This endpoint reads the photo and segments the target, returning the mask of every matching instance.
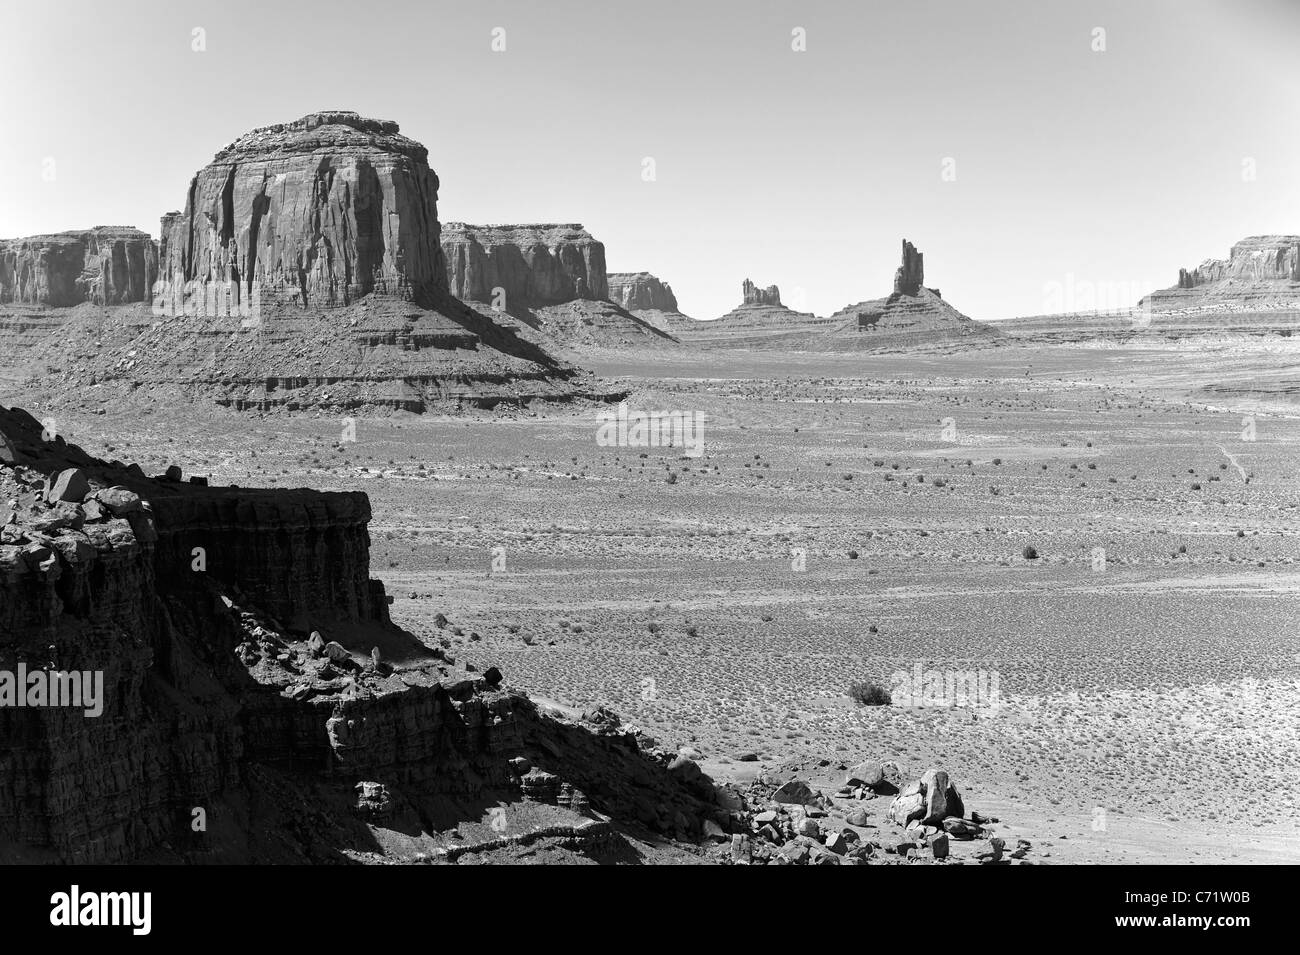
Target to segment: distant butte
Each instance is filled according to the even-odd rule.
[[[1300,235],[1267,235],[1246,238],[1232,245],[1228,259],[1207,259],[1193,269],[1180,268],[1177,285],[1151,294],[1143,299],[1141,305],[1159,311],[1210,309],[1247,312],[1255,310],[1300,309]]]

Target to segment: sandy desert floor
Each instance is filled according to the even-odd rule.
[[[367,490],[374,506],[372,574],[387,582],[395,622],[475,663],[499,665],[512,685],[577,707],[606,703],[667,745],[692,746],[718,780],[745,779],[795,760],[895,759],[912,775],[936,764],[948,770],[970,807],[1002,817],[1006,834],[1033,840],[1043,862],[1300,862],[1297,755],[1300,751],[1300,345],[1220,342],[1026,348],[1013,343],[960,354],[759,355],[608,356],[585,363],[631,390],[630,408],[703,413],[704,450],[598,446],[596,408],[549,407],[504,418],[394,415],[355,418],[355,443],[342,416],[249,416],[156,406],[60,420],[60,431],[93,454],[139,461],[151,474],[174,462],[217,483]],[[850,683],[871,680],[893,688],[917,671],[997,686],[998,696],[952,706],[858,706],[847,696]]]

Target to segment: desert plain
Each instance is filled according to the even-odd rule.
[[[892,353],[602,352],[582,359],[635,410],[702,414],[702,454],[679,447],[601,446],[596,439],[600,406],[536,403],[527,409],[441,413],[252,413],[141,399],[58,408],[58,430],[96,456],[136,461],[149,473],[173,465],[221,484],[367,491],[372,503],[372,574],[386,580],[395,623],[470,662],[500,666],[508,683],[561,710],[606,705],[666,746],[687,749],[719,783],[801,775],[831,789],[862,759],[895,760],[908,778],[942,765],[973,809],[1000,817],[1002,836],[1031,842],[1034,862],[1300,862],[1295,758],[1300,737],[1300,564],[1299,378],[1292,376],[1300,345],[1288,336],[1041,342],[1009,335],[985,345]],[[914,674],[973,680],[978,698],[898,699]],[[849,686],[873,682],[894,690],[890,705],[859,705]],[[889,799],[874,800],[882,829]]]

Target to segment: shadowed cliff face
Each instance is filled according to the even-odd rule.
[[[497,813],[512,838],[559,839],[574,852],[621,852],[617,825],[645,826],[682,839],[697,835],[702,817],[714,811],[711,787],[668,773],[666,754],[640,751],[635,738],[606,726],[598,732],[543,716],[525,696],[501,687],[501,674],[463,666],[390,623],[383,584],[368,577],[370,504],[364,494],[211,487],[91,458],[20,410],[0,408],[0,675],[41,671],[99,675],[98,707],[0,704],[0,862],[247,861],[409,861],[450,857],[448,829],[481,827],[483,852],[501,842]]]
[[[158,272],[158,248],[149,235],[134,228],[101,226],[88,230],[0,241],[0,302],[27,305],[70,306],[79,304],[112,305],[149,301]]]

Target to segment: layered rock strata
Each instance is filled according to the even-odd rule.
[[[400,134],[397,124],[332,110],[250,132],[219,152],[192,180],[183,211],[164,216],[157,283],[134,304],[98,307],[88,300],[71,309],[13,305],[0,306],[0,346],[7,346],[0,378],[18,381],[43,403],[132,401],[142,390],[245,409],[347,409],[389,407],[419,412],[434,408],[521,406],[539,400],[603,398],[588,375],[550,350],[547,343],[489,311],[473,310],[448,293],[437,215],[438,181],[423,146]],[[598,293],[604,294],[603,252],[589,264],[599,272]]]
[[[1157,311],[1209,310],[1231,312],[1268,311],[1300,309],[1300,235],[1266,235],[1246,238],[1233,245],[1227,259],[1207,259],[1193,269],[1180,268],[1177,285],[1142,298],[1140,308]]]
[[[0,651],[0,697],[13,674],[86,674],[100,679],[97,707],[54,705],[49,697],[0,707],[0,862],[309,862],[447,860],[470,840],[490,850],[504,832],[517,839],[555,839],[570,852],[600,849],[629,826],[690,840],[716,812],[707,778],[681,779],[668,770],[671,756],[650,747],[606,717],[572,721],[545,715],[523,695],[505,687],[495,667],[481,673],[392,625],[382,584],[368,576],[368,502],[364,494],[216,488],[174,470],[152,479],[133,466],[98,460],[47,432],[26,412],[0,409]]]
[[[293,301],[301,305],[342,306],[374,291],[407,298],[445,287],[445,271],[440,260],[437,209],[439,178],[428,166],[426,147],[400,134],[398,123],[365,118],[347,110],[312,113],[296,121],[252,130],[222,150],[191,181],[184,210],[163,216],[160,266],[163,279],[171,283],[228,284],[240,302],[258,285],[263,302]]]
[[[500,304],[508,311],[561,304],[576,299],[602,300],[608,298],[604,246],[578,224],[482,225],[450,221],[442,231],[442,253],[446,263],[448,288],[461,300]],[[503,293],[504,303],[498,301]]]
[[[666,312],[679,312],[679,307],[670,285],[647,272],[611,273],[607,274],[608,296],[610,301],[634,313],[639,310],[654,310]]]
[[[117,305],[150,300],[158,272],[158,249],[150,235],[132,227],[99,226],[86,230],[0,241],[0,303],[61,307],[89,303],[97,305]]]
[[[764,289],[757,286],[749,279],[745,279],[742,285],[742,305],[782,306],[779,289],[776,285],[772,285]]]

